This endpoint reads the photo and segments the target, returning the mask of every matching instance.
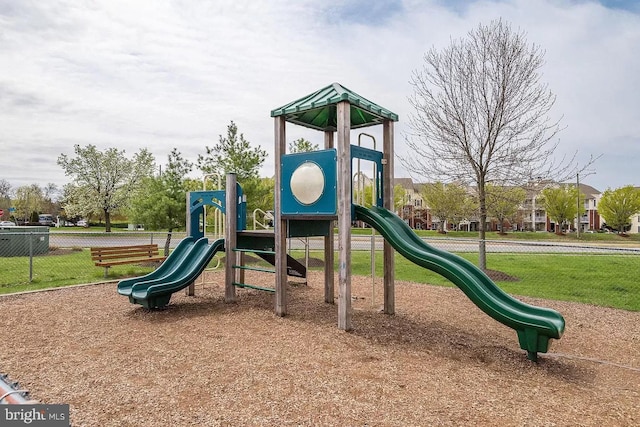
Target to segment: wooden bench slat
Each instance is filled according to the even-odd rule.
[[[156,256],[160,255],[158,250],[154,251],[140,251],[124,252],[116,254],[96,254],[91,256],[93,260],[103,259],[107,260],[108,259],[120,259],[129,257],[129,258],[150,256]]]
[[[108,246],[95,246],[91,247],[91,249],[98,250],[111,250],[121,248],[140,248],[153,247],[157,247],[157,244],[138,244],[136,245],[130,245]]]
[[[137,263],[152,262],[163,261],[167,258],[162,256],[162,257],[143,258],[135,259],[131,259],[115,261],[101,262],[96,262],[95,264],[96,266],[105,267],[116,265],[131,264]]]
[[[142,250],[140,251],[149,250],[157,250],[158,246],[154,244],[152,245],[139,245],[127,246],[105,247],[91,247],[90,249],[92,253],[109,253],[127,251]]]
[[[94,247],[90,248],[91,258],[97,266],[105,268],[105,276],[107,278],[108,268],[115,265],[131,264],[135,264],[147,262],[152,262],[163,261],[167,258],[164,256],[160,256],[157,244],[143,244],[141,245],[118,246],[112,247]]]

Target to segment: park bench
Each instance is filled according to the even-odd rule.
[[[161,262],[165,260],[166,256],[159,256],[158,244],[145,244],[141,245],[122,246],[110,247],[94,247],[90,248],[91,258],[95,262],[95,266],[104,267],[105,269],[104,277],[108,277],[108,270],[110,266],[129,264],[137,264],[149,262]]]

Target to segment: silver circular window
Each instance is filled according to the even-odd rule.
[[[290,187],[293,195],[298,202],[304,205],[310,205],[318,201],[321,197],[324,191],[325,179],[323,171],[316,163],[309,161],[305,161],[295,170],[291,176],[290,183]]]

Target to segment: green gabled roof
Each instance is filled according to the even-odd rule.
[[[380,124],[386,119],[398,122],[398,115],[382,107],[351,91],[338,83],[334,83],[311,94],[271,111],[271,117],[285,116],[286,121],[307,127],[323,131],[337,129],[337,122],[336,105],[342,101],[348,101],[351,105],[351,128],[353,129]]]

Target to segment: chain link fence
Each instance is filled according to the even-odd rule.
[[[640,248],[629,245],[565,243],[486,240],[488,274],[501,288],[510,293],[586,302],[634,310],[640,309],[640,285],[636,279],[640,268]],[[25,289],[37,289],[103,281],[145,274],[153,270],[158,264],[146,263],[125,264],[110,267],[106,279],[104,268],[95,265],[89,248],[140,245],[157,245],[162,256],[168,236],[166,232],[131,231],[127,232],[86,232],[58,231],[52,232],[46,227],[13,227],[0,230],[0,293],[9,293]],[[371,275],[373,262],[375,272],[381,277],[383,238],[379,235],[370,236],[353,234],[352,239],[353,274]],[[477,265],[479,241],[475,239],[464,239],[445,237],[424,238],[433,247],[460,255]],[[396,279],[446,285],[446,279],[416,266],[396,254]],[[314,261],[323,259],[323,238],[291,238],[288,244],[289,249],[296,258],[305,264],[305,248]],[[185,233],[172,233],[169,245],[172,249],[185,237]],[[213,260],[209,267],[219,266],[219,260]],[[318,262],[312,262],[311,268],[318,266]],[[209,235],[211,241],[218,237]]]
[[[37,289],[75,284],[91,283],[108,280],[116,280],[122,277],[146,274],[157,266],[152,263],[137,263],[111,266],[105,279],[105,268],[97,266],[91,256],[90,248],[103,247],[120,247],[146,245],[157,245],[159,253],[163,254],[168,235],[166,232],[113,232],[109,233],[99,232],[52,232],[46,227],[13,227],[0,229],[0,293],[11,293],[16,288]],[[182,233],[172,233],[169,243],[170,248],[174,248],[186,235]]]

